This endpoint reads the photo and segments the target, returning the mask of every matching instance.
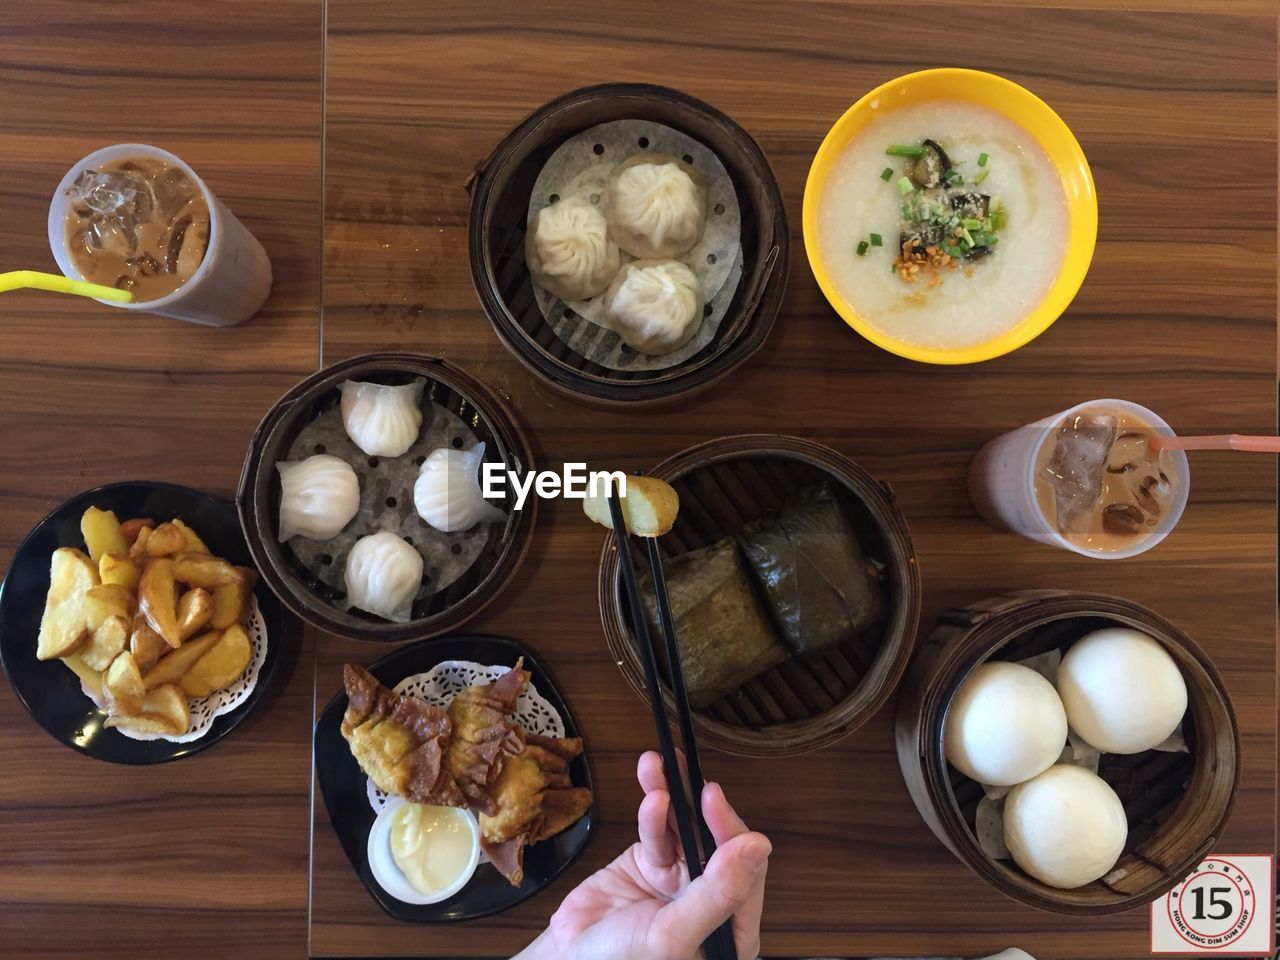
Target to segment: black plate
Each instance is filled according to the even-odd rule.
[[[279,602],[260,581],[254,593],[269,637],[267,653],[254,689],[242,705],[214,720],[210,732],[195,741],[180,744],[165,740],[137,741],[102,725],[105,715],[86,697],[76,676],[60,662],[36,660],[36,644],[50,577],[50,556],[58,546],[85,547],[80,528],[81,515],[90,505],[113,511],[122,521],[131,517],[180,518],[197,532],[213,553],[239,565],[253,566],[233,503],[181,486],[161,482],[139,481],[107,485],[76,495],[55,509],[30,532],[15,553],[0,589],[0,661],[15,693],[39,725],[59,741],[80,752],[100,760],[135,765],[162,763],[203,751],[229,733],[252,710],[269,685],[280,658],[280,648],[284,638],[284,614]]]
[[[456,896],[436,904],[412,905],[393,898],[376,881],[367,862],[367,841],[376,816],[367,801],[366,776],[352,756],[339,727],[348,702],[345,692],[340,692],[325,706],[316,723],[314,734],[315,770],[330,819],[352,866],[371,895],[390,916],[406,922],[432,923],[473,919],[506,910],[547,887],[575,860],[585,845],[592,828],[594,803],[581,820],[557,836],[525,848],[523,884],[515,889],[491,864],[482,863],[468,884]],[[488,665],[514,665],[522,655],[533,686],[562,715],[567,737],[580,736],[573,718],[548,674],[527,650],[509,639],[483,635],[456,635],[406,645],[368,667],[377,679],[390,688],[406,677],[427,671],[445,660],[469,660]],[[591,776],[584,754],[570,762],[570,775],[575,786],[591,787]]]

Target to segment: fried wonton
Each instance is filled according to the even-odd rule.
[[[525,748],[524,732],[510,717],[529,679],[521,659],[513,669],[492,683],[467,687],[457,694],[449,707],[448,716],[453,725],[453,735],[445,755],[446,768],[469,805],[479,813],[492,815],[498,812],[498,804],[493,795],[492,787],[507,758],[517,755]]]
[[[591,791],[573,787],[568,771],[569,761],[583,752],[581,738],[557,739],[528,734],[523,752],[506,760],[491,789],[498,809],[493,815],[479,815],[482,848],[494,865],[514,887],[523,881],[523,854],[525,846],[556,835],[580,819],[591,804]]]
[[[466,802],[443,760],[452,734],[453,725],[446,711],[415,698],[396,694],[361,667],[347,663],[344,667],[344,682],[349,702],[340,728],[355,759],[379,789],[418,803],[449,806],[465,806]]]

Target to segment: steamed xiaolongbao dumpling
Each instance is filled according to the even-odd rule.
[[[623,265],[606,293],[604,304],[607,324],[631,347],[645,354],[660,355],[671,353],[690,341],[701,323],[703,311],[703,294],[700,282],[686,264],[672,260],[638,260]]]
[[[417,438],[423,418],[420,404],[425,382],[419,378],[408,384],[393,386],[373,383],[346,381],[340,385],[342,418],[348,436],[366,455],[396,457],[407,451]]]
[[[542,209],[530,219],[526,236],[526,261],[534,283],[565,301],[584,300],[603,292],[620,266],[619,248],[609,235],[607,220],[598,208],[579,198],[564,198]]]
[[[416,549],[394,533],[383,531],[359,538],[348,553],[344,575],[348,599],[354,607],[395,622],[406,622],[410,617],[413,599],[420,585],[424,567],[423,559]]]
[[[331,455],[318,454],[299,461],[277,462],[282,488],[280,506],[278,540],[283,542],[295,536],[321,541],[336,537],[358,512],[360,494],[359,481],[352,467],[342,459]]]
[[[617,166],[610,176],[606,192],[608,221],[612,236],[622,250],[639,258],[678,257],[692,248],[701,236],[706,220],[706,191],[704,178],[693,167],[674,157],[663,154],[641,154],[630,158]]]
[[[478,523],[494,523],[506,520],[503,511],[484,499],[476,474],[484,456],[485,445],[482,441],[469,451],[441,448],[432,452],[422,464],[414,489],[414,505],[420,517],[433,527],[444,532],[465,531]]]

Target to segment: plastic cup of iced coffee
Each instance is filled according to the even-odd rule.
[[[1187,504],[1190,477],[1186,455],[1180,451],[1152,451],[1148,440],[1154,435],[1173,435],[1169,425],[1149,409],[1129,401],[1105,399],[1086,402],[988,441],[975,458],[969,472],[969,492],[976,510],[990,525],[1098,559],[1123,559],[1145,552],[1160,543],[1177,524]]]
[[[65,276],[128,290],[134,295],[131,303],[100,301],[114,307],[150,313],[210,326],[229,326],[244,322],[259,310],[269,294],[272,281],[271,265],[260,243],[214,195],[190,166],[169,152],[145,144],[118,144],[95,151],[72,166],[57,187],[48,214],[49,247]]]

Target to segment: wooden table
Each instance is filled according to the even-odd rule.
[[[279,278],[268,311],[240,330],[210,331],[38,295],[8,295],[0,320],[0,563],[44,511],[78,489],[117,479],[157,476],[229,493],[252,425],[280,391],[317,365],[385,346],[446,355],[511,397],[544,465],[574,460],[640,468],[709,436],[750,431],[792,432],[832,444],[893,485],[911,524],[924,575],[926,627],[941,609],[1011,588],[1049,586],[1112,591],[1153,606],[1199,639],[1222,669],[1239,713],[1246,769],[1222,851],[1274,851],[1276,814],[1275,466],[1268,458],[1197,457],[1190,510],[1160,549],[1124,564],[1101,564],[988,530],[971,512],[962,484],[968,457],[988,436],[1087,398],[1119,394],[1152,406],[1183,432],[1273,432],[1276,408],[1276,11],[1266,0],[983,2],[966,8],[801,0],[779,5],[634,3],[624,11],[578,2],[460,5],[334,0],[272,3],[221,3],[193,17],[175,4],[130,4],[138,23],[111,23],[107,9],[60,2],[8,4],[0,12],[0,264],[49,265],[42,238],[47,195],[67,165],[99,144],[133,138],[169,147],[192,163],[267,246]],[[548,891],[500,918],[445,928],[412,928],[388,920],[358,884],[308,783],[311,710],[335,692],[343,659],[374,660],[382,651],[326,636],[296,643],[274,693],[233,738],[198,758],[164,768],[128,769],[94,764],[45,738],[6,689],[0,702],[0,941],[14,956],[127,956],[158,947],[195,955],[297,956],[308,938],[314,956],[507,956],[528,940],[574,883],[612,857],[633,835],[635,755],[652,744],[648,717],[606,655],[594,598],[600,534],[576,518],[577,505],[552,503],[540,513],[533,547],[515,582],[470,627],[520,638],[552,665],[588,737],[601,825],[580,862]],[[551,394],[501,348],[478,307],[466,263],[467,173],[517,119],[558,93],[600,80],[664,81],[723,108],[757,137],[775,167],[793,223],[790,290],[767,350],[718,388],[686,407],[637,415],[595,412]],[[830,123],[864,90],[901,72],[941,62],[987,67],[1028,85],[1061,112],[1089,153],[1101,200],[1101,234],[1090,278],[1065,318],[1027,349],[979,368],[935,369],[892,358],[846,330],[822,298],[805,265],[798,215],[807,164]],[[708,753],[707,770],[774,844],[763,946],[768,956],[979,954],[1017,943],[1042,960],[1145,955],[1146,911],[1089,922],[1088,930],[1011,903],[975,879],[932,838],[909,803],[892,750],[892,705],[847,740],[818,754],[775,763],[746,763]],[[175,104],[167,116],[134,106],[152,95]],[[108,38],[99,62],[85,59],[93,37]]]

